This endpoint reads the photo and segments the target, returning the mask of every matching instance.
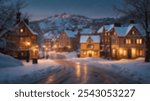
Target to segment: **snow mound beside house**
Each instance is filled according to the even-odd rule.
[[[50,60],[46,59],[43,59],[38,61],[38,64],[32,64],[32,62],[26,63],[27,62],[23,62],[24,65],[23,66],[19,66],[19,69],[18,67],[12,68],[1,68],[0,71],[0,84],[28,84],[39,83],[37,82],[47,77],[48,75],[57,73],[62,69],[64,69],[64,67],[59,65],[56,63]]]
[[[11,67],[15,67],[24,65],[22,63],[22,62],[10,56],[2,54],[1,52],[0,54],[0,68]]]
[[[66,53],[64,54],[67,59],[77,58],[77,52],[73,51],[75,52]]]

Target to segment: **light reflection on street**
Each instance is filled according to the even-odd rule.
[[[86,83],[86,82],[88,79],[88,69],[86,64],[84,64],[83,71],[83,79],[82,83]]]
[[[48,83],[53,83],[55,79],[55,75],[51,76],[50,76],[45,83],[47,84]]]
[[[76,73],[77,78],[80,78],[81,76],[81,68],[80,63],[76,63],[76,69],[75,67],[76,71],[75,69]]]
[[[88,66],[85,64],[83,65],[78,62],[76,64],[75,70],[77,79],[82,83],[86,83],[88,79]]]

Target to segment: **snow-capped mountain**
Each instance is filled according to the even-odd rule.
[[[59,14],[52,16],[51,16],[45,19],[39,21],[31,22],[38,25],[39,25],[39,26],[44,33],[45,33],[51,30],[56,30],[58,31],[67,30],[65,29],[69,30],[73,30],[82,29],[88,27],[92,27],[95,25],[93,24],[95,20],[84,16],[78,15],[69,14],[65,13],[61,13],[63,14]],[[100,23],[99,21],[98,23]]]

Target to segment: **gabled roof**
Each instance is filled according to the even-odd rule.
[[[109,24],[111,25],[103,25],[98,31],[98,33],[102,33],[105,28],[106,33],[107,32],[111,31],[114,27],[114,24]]]
[[[98,35],[81,35],[80,39],[80,43],[86,43],[89,38],[91,38],[93,41],[93,43],[100,43],[100,36]]]
[[[141,24],[132,24],[129,26],[135,26],[138,30],[140,34],[140,35],[145,36],[146,34],[144,29]]]
[[[144,34],[144,29],[142,28],[143,27],[138,24],[131,24],[128,26],[122,27],[124,26],[120,27],[115,27],[115,30],[118,36],[123,36],[123,37],[127,36],[130,31],[134,28],[136,28],[139,32],[139,33],[142,37],[144,35],[143,32]]]
[[[68,37],[72,38],[76,36],[74,35],[77,35],[77,31],[67,30],[63,31],[68,35]]]
[[[129,28],[127,27],[115,27],[115,30],[118,36],[126,36],[128,34],[129,30]]]
[[[93,32],[92,28],[85,28],[83,29],[82,29],[80,33],[83,34],[92,34]]]
[[[32,34],[37,35],[39,34],[35,32],[24,22],[26,21],[22,20],[14,27],[17,28],[18,28],[21,23],[23,23]]]
[[[54,33],[51,31],[48,32],[44,34],[44,39],[50,39],[54,38]]]
[[[107,33],[108,32],[110,31],[114,28],[114,24],[110,24],[112,25],[105,25],[105,29]]]

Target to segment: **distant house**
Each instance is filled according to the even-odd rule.
[[[64,31],[62,31],[56,40],[56,41],[53,47],[56,49],[54,50],[63,51],[72,51],[77,49],[77,37],[76,39],[77,32],[76,31],[66,30]]]
[[[58,35],[56,34],[59,34],[55,31],[50,31],[44,34],[44,46],[47,48],[45,49],[49,51],[52,50],[54,43]]]
[[[108,27],[107,25],[107,28],[103,26],[98,32],[101,36],[102,40],[101,41],[102,48],[103,56],[106,57],[118,59],[125,58],[134,59],[132,58],[143,57],[145,54],[145,41],[140,29],[135,25],[123,26],[117,26],[111,25]]]
[[[111,46],[110,42],[110,38],[114,33],[114,24],[110,24],[112,25],[105,25],[101,27],[98,31],[99,36],[100,34],[101,40],[101,55],[105,57],[110,57],[111,53],[110,50]]]
[[[98,35],[81,35],[80,38],[80,57],[86,58],[84,57],[100,57],[100,36]]]
[[[24,20],[22,20],[16,24],[14,28],[12,28],[5,33],[1,36],[4,40],[5,38],[6,45],[5,50],[4,48],[5,52],[5,53],[17,58],[24,59],[27,57],[32,58],[36,57],[38,55],[38,51],[37,47],[38,49],[37,40],[37,33],[33,32]]]

